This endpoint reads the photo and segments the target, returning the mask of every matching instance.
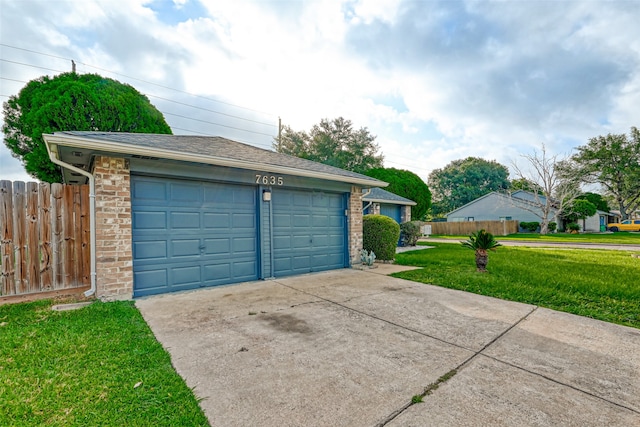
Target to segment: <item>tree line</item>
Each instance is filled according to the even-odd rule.
[[[359,173],[388,182],[388,191],[415,201],[417,205],[412,209],[412,220],[439,217],[493,191],[507,192],[520,189],[539,195],[540,207],[543,211],[561,210],[566,218],[582,218],[594,209],[609,211],[609,201],[626,219],[640,208],[640,131],[633,126],[629,134],[611,134],[591,138],[586,145],[577,147],[574,155],[563,157],[550,155],[543,144],[540,151],[522,155],[522,163],[513,162],[511,180],[509,168],[493,160],[471,157],[452,161],[446,166],[431,172],[426,183],[412,171],[384,167],[384,157],[374,137],[366,127],[356,128],[350,120],[340,117],[333,119],[322,119],[308,131],[297,131],[285,125],[272,144],[275,151],[315,161]],[[2,128],[5,144],[33,177],[46,182],[60,182],[62,178],[59,168],[50,161],[42,137],[43,133],[78,130],[160,133],[171,133],[171,129],[160,112],[141,94],[131,86],[94,74],[63,73],[54,77],[44,76],[29,82],[19,93],[3,103],[4,121]],[[584,184],[597,184],[603,189],[603,195],[580,192]]]

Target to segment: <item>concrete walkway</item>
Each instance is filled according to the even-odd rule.
[[[384,265],[372,270],[341,270],[140,299],[136,303],[160,342],[170,352],[174,366],[199,398],[212,426],[518,426],[631,426],[640,425],[640,330],[531,306],[387,277]],[[411,403],[428,389],[421,403]]]

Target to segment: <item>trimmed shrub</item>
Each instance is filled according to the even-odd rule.
[[[526,231],[533,233],[537,231],[539,227],[540,223],[535,221],[533,222],[520,222],[520,228],[521,228]]]
[[[421,236],[420,222],[416,221],[411,221],[400,224],[400,246],[415,246]]]
[[[570,223],[568,224],[567,225],[567,230],[571,231],[569,232],[574,232],[574,233],[579,231],[580,229],[580,227],[578,223]]]
[[[374,252],[377,259],[385,261],[391,261],[395,259],[396,248],[400,233],[400,226],[396,221],[389,217],[382,215],[371,214],[363,216],[363,249]]]
[[[552,233],[556,231],[557,229],[557,223],[552,221],[548,223],[548,231]]]

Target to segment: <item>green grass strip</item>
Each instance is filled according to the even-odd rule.
[[[40,301],[34,303],[0,306],[0,426],[209,426],[208,422],[193,393],[173,368],[168,354],[158,342],[132,302],[94,303],[87,307],[72,311],[51,311],[51,301]]]
[[[616,233],[582,233],[578,234],[562,233],[556,233],[544,235],[537,233],[521,233],[511,234],[507,236],[495,236],[498,241],[507,241],[511,240],[520,241],[527,241],[545,243],[559,243],[610,244],[622,245],[626,244],[635,245],[640,245],[640,233],[620,232]],[[444,235],[433,235],[429,237],[454,240],[455,241],[466,240],[468,236],[458,235],[460,236]]]
[[[402,253],[395,256],[398,264],[425,267],[421,269],[394,274],[393,276],[411,280],[539,306],[629,326],[640,328],[640,259],[632,257],[630,252],[609,250],[509,247],[501,247],[489,254],[488,273],[476,273],[474,252],[463,247],[458,243],[428,243],[436,248]]]

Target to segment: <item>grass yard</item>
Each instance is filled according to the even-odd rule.
[[[510,240],[540,242],[558,242],[581,243],[589,243],[596,244],[600,243],[609,244],[623,244],[640,245],[640,233],[619,232],[617,233],[588,233],[580,234],[558,233],[542,235],[538,233],[517,233],[506,236],[495,236],[498,241]],[[466,240],[468,236],[433,235],[429,237],[438,238],[449,239],[457,241]]]
[[[632,257],[629,251],[514,247],[500,247],[489,255],[488,274],[476,273],[474,252],[456,243],[428,243],[436,248],[398,254],[395,261],[399,264],[425,267],[421,269],[394,274],[394,276],[416,281],[539,306],[629,326],[640,328],[640,259]]]
[[[94,303],[80,310],[58,312],[50,310],[51,301],[0,306],[0,426],[205,426],[209,425],[192,392],[173,368],[168,354],[158,342],[132,302]]]

